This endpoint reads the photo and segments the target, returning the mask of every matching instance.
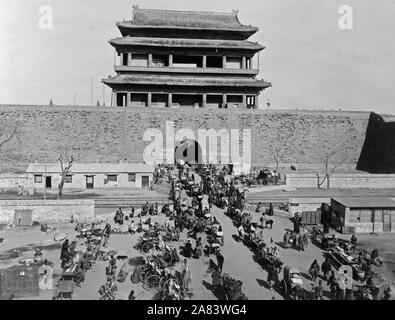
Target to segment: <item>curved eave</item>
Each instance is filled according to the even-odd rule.
[[[115,48],[130,47],[154,47],[177,48],[199,48],[222,49],[230,49],[249,50],[255,52],[257,52],[265,49],[265,47],[259,44],[247,41],[235,41],[232,44],[231,41],[223,41],[222,45],[220,40],[213,40],[212,41],[206,40],[205,43],[192,43],[197,42],[196,40],[189,42],[183,39],[177,42],[177,40],[171,39],[171,43],[159,42],[164,39],[157,39],[149,41],[144,42],[140,42],[136,39],[131,39],[128,37],[124,37],[122,38],[118,38],[112,39],[108,42]]]
[[[196,30],[203,31],[236,32],[243,33],[247,34],[252,35],[260,30],[256,27],[252,27],[246,26],[238,28],[222,28],[202,27],[174,26],[168,25],[170,26],[158,25],[136,25],[129,22],[117,22],[116,25],[120,30],[123,35],[121,28],[122,29],[158,29],[167,30],[165,29],[172,30]]]
[[[245,80],[241,79],[237,80],[221,79],[210,79],[206,78],[199,80],[192,78],[184,78],[154,77],[150,78],[136,77],[115,77],[101,80],[106,84],[111,87],[119,85],[153,85],[176,86],[203,87],[251,87],[263,89],[271,87],[271,83],[267,82],[263,80]]]

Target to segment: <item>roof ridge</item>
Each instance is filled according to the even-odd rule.
[[[184,10],[176,10],[162,9],[158,9],[134,8],[133,10],[147,11],[168,12],[188,13],[190,13],[207,14],[224,15],[231,16],[235,16],[237,19],[240,24],[239,18],[238,20],[237,16],[237,13],[235,12],[227,13],[229,12],[225,12],[207,11],[202,11]]]

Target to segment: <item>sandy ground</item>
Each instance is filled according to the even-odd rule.
[[[270,299],[273,297],[278,300],[283,299],[280,293],[267,289],[267,273],[261,266],[252,252],[243,244],[237,241],[237,230],[231,219],[224,214],[224,210],[214,207],[212,213],[222,224],[225,237],[225,245],[220,249],[225,259],[223,272],[230,274],[233,278],[243,281],[243,291],[250,300]],[[54,233],[44,233],[38,228],[16,228],[0,231],[0,236],[6,240],[0,245],[0,257],[17,248],[23,251],[23,257],[32,257],[34,244],[43,246],[44,257],[50,261],[56,276],[60,273],[60,243],[53,240]],[[135,266],[134,261],[143,254],[133,248],[141,234],[131,235],[112,234],[109,244],[109,250],[117,250],[119,255],[127,255],[126,265],[129,275],[124,283],[118,283],[117,299],[127,299],[130,290],[134,290],[138,299],[157,299],[155,292],[146,291],[141,284],[136,285],[131,283],[130,278]],[[189,299],[199,299],[208,300],[223,299],[223,296],[215,296],[211,290],[212,276],[207,272],[210,259],[216,262],[216,257],[212,255],[208,257],[203,256],[199,259],[189,259],[193,279],[191,286],[193,294]],[[395,279],[394,267],[395,263],[395,254],[391,247],[395,239],[395,235],[388,234],[376,235],[358,235],[359,245],[371,250],[373,247],[377,247],[384,262],[384,266],[379,270],[384,277],[391,280]],[[281,258],[285,265],[299,268],[304,276],[304,288],[311,291],[311,282],[306,274],[311,263],[316,258],[321,265],[323,261],[323,252],[311,242],[305,252],[300,252],[290,248],[286,249],[279,248]],[[82,286],[75,289],[73,299],[84,300],[99,299],[98,289],[106,281],[105,268],[109,262],[98,261],[91,270],[86,273],[86,278]],[[273,239],[273,245],[281,243],[285,229],[292,229],[292,224],[288,219],[275,216],[273,230],[265,229],[264,233],[268,243]],[[64,232],[71,241],[76,235],[73,225],[69,224],[56,225],[60,232]],[[19,259],[0,259],[0,268],[3,269],[16,264]],[[31,299],[51,299],[53,294],[50,290],[40,291],[40,296]],[[186,236],[184,232],[179,242],[169,243],[174,247],[179,248]],[[158,216],[154,219],[162,223],[166,217]],[[181,270],[181,264],[177,263],[172,269]],[[206,236],[202,234],[203,246],[207,243]],[[84,250],[83,242],[79,241],[79,249]],[[118,271],[124,262],[118,260]],[[258,216],[254,212],[254,220],[258,221]],[[324,290],[329,291],[325,283]],[[282,272],[278,277],[282,280]],[[109,220],[113,216],[107,216]]]

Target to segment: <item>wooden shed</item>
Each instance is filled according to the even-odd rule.
[[[395,232],[395,202],[394,198],[386,197],[337,197],[331,199],[331,225],[337,230],[342,233],[367,233],[374,232],[378,233],[385,232]]]

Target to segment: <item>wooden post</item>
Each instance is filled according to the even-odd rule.
[[[126,105],[126,107],[130,106],[131,102],[131,92],[127,92],[126,99],[127,99],[125,107]]]
[[[152,55],[150,52],[148,55],[148,67],[152,67],[153,63],[152,62]]]
[[[168,93],[168,107],[172,107],[172,93]]]
[[[259,107],[259,97],[257,94],[255,97],[255,104],[254,109],[258,109]]]
[[[207,98],[207,96],[205,92],[202,97],[202,108],[206,108]]]
[[[173,67],[173,56],[171,53],[169,56],[169,67]]]
[[[246,69],[246,58],[244,55],[242,58],[242,69]]]
[[[226,56],[223,56],[222,68],[226,68]]]
[[[147,107],[151,107],[152,105],[152,94],[153,93],[149,92],[147,94]]]
[[[225,107],[227,103],[227,101],[226,94],[223,94],[222,108],[226,108]]]
[[[206,55],[203,55],[202,62],[202,68],[206,68],[206,63],[207,59]]]
[[[243,108],[246,108],[247,107],[246,94],[243,94],[242,97],[242,102]]]
[[[45,166],[45,172],[43,181],[44,183],[44,190],[43,194],[44,196],[44,200],[46,200],[46,182],[47,170],[47,166]]]

